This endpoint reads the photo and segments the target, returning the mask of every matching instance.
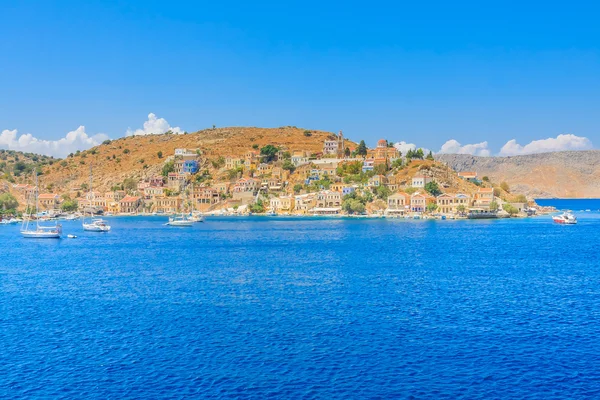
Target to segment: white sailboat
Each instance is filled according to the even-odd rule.
[[[82,225],[84,231],[97,232],[106,232],[110,231],[111,227],[106,221],[100,218],[94,217],[92,210],[92,200],[94,196],[92,189],[92,167],[90,164],[90,181],[88,198],[90,205],[90,216],[89,214],[90,219],[86,221],[85,209],[84,212]]]
[[[191,186],[192,196],[192,201],[191,206],[192,208],[191,213],[189,219],[193,222],[204,222],[204,218],[201,214],[200,212],[196,213],[194,209],[194,205],[195,201],[193,193],[194,193],[194,187],[193,182]]]
[[[169,222],[165,225],[180,227],[190,227],[192,226],[194,222],[189,216],[185,214],[183,205],[182,203],[181,215],[176,215],[172,217],[169,217]],[[184,199],[185,201],[185,196]]]
[[[27,207],[30,212],[28,216],[24,219],[20,234],[25,238],[45,238],[60,239],[62,232],[62,225],[57,223],[53,226],[42,226],[38,217],[39,210],[38,197],[38,184],[37,171],[34,173],[35,177],[35,188],[33,192],[35,207],[36,218],[34,226],[29,226],[34,224],[31,221],[32,217],[30,205],[28,201]]]

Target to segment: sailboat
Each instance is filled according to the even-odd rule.
[[[90,181],[88,198],[90,205],[90,219],[86,221],[85,209],[84,212],[82,225],[84,231],[97,232],[106,232],[110,231],[111,227],[106,221],[100,218],[94,217],[91,205],[94,195],[92,189],[92,182],[93,178],[92,171],[92,167],[90,164]]]
[[[192,196],[192,201],[191,206],[192,208],[191,213],[189,219],[193,222],[204,222],[204,218],[200,213],[196,213],[194,209],[194,205],[195,201],[193,194],[194,192],[194,187],[193,182],[191,186]]]
[[[44,226],[40,225],[38,215],[39,211],[38,196],[38,183],[37,170],[34,174],[35,178],[35,188],[33,192],[35,207],[36,218],[34,227],[30,227],[30,222],[32,218],[31,213],[25,218],[20,232],[24,238],[47,238],[60,239],[62,232],[62,225],[57,223],[53,226]],[[31,212],[31,208],[28,201],[27,207]]]
[[[169,218],[169,222],[165,225],[180,227],[190,227],[193,225],[194,221],[193,221],[185,214],[183,205],[182,203],[181,215],[176,215],[172,217]],[[185,196],[184,199],[185,201]]]

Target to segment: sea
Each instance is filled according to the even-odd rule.
[[[78,236],[59,240],[21,239],[18,226],[0,226],[0,398],[171,399],[197,398],[356,399],[481,399],[504,398],[567,399],[600,398],[600,212],[576,212],[580,224],[571,226],[554,225],[549,215],[523,219],[439,221],[427,220],[276,217],[210,217],[190,228],[167,227],[165,217],[112,217],[110,233],[82,232],[80,222],[63,222],[64,233]],[[599,204],[567,208],[599,210]]]

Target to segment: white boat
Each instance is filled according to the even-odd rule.
[[[180,227],[191,227],[195,221],[192,218],[192,217],[184,212],[185,195],[182,202],[181,215],[175,215],[169,218],[169,222],[165,225]],[[185,187],[183,191],[185,194]]]
[[[84,212],[82,226],[84,231],[95,232],[110,232],[111,227],[106,221],[100,218],[94,218],[93,214],[91,210],[93,209],[92,205],[92,201],[94,197],[94,194],[92,190],[93,177],[92,172],[92,167],[90,164],[90,181],[88,198],[90,211],[89,220],[86,220],[85,209]]]
[[[110,231],[111,227],[107,223],[106,221],[100,218],[92,218],[90,222],[86,223],[84,221],[83,226],[84,231],[99,232],[106,232]]]
[[[186,216],[182,214],[181,216],[170,217],[168,223],[166,224],[170,226],[185,227],[190,227],[193,225],[194,221],[193,221]]]
[[[204,217],[202,215],[196,214],[192,214],[189,218],[191,221],[196,223],[200,222],[204,222]]]
[[[45,238],[60,239],[62,232],[62,225],[58,224],[44,226],[40,225],[40,220],[36,217],[35,225],[30,227],[30,224],[33,225],[31,221],[31,213],[26,219],[25,217],[20,233],[25,238]],[[35,213],[39,213],[38,196],[38,186],[37,171],[35,174],[35,189],[33,193],[35,204]]]
[[[569,225],[577,224],[577,218],[571,213],[567,211],[566,211],[559,215],[553,216],[553,220],[555,223]]]

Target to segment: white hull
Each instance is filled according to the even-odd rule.
[[[186,227],[190,227],[194,224],[193,223],[192,221],[171,221],[166,224],[170,226]]]
[[[106,232],[110,231],[110,226],[101,226],[93,224],[83,224],[83,229],[84,231],[97,232]]]
[[[45,238],[56,239],[60,239],[60,233],[58,232],[44,231],[21,231],[22,236],[25,238]]]

